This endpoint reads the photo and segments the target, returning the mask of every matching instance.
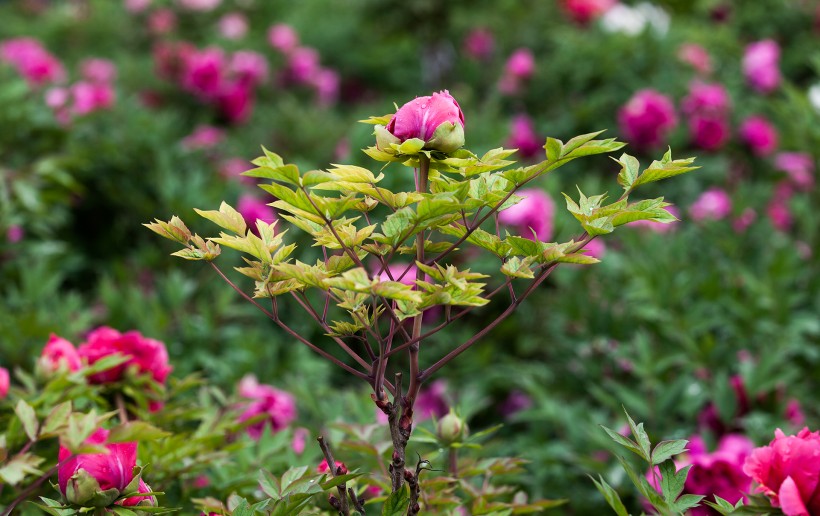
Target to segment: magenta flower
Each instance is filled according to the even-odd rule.
[[[289,54],[299,46],[299,37],[295,30],[289,25],[279,23],[281,24],[272,25],[268,31],[268,41],[271,46],[283,54]]]
[[[729,112],[731,105],[730,97],[726,89],[722,84],[716,83],[708,83],[700,81],[693,81],[689,87],[689,94],[681,101],[681,108],[685,115],[706,114],[725,114]]]
[[[30,84],[38,86],[48,83],[59,82],[65,78],[65,71],[60,61],[48,52],[38,40],[32,38],[21,37],[0,42],[0,62],[5,62],[13,66]]]
[[[162,342],[142,336],[138,331],[132,331],[121,333],[109,327],[101,327],[89,333],[85,343],[78,347],[79,356],[90,365],[105,357],[115,354],[123,355],[128,358],[126,362],[90,376],[89,382],[101,384],[115,382],[121,379],[126,369],[132,367],[139,373],[150,374],[156,382],[164,384],[172,369],[165,346]]]
[[[300,84],[309,84],[312,79],[320,69],[320,58],[318,53],[315,49],[307,47],[297,47],[288,53],[287,71],[290,79],[293,83]]]
[[[813,187],[815,182],[814,175],[815,166],[814,160],[810,154],[797,152],[782,152],[775,155],[774,164],[776,169],[787,173],[789,179],[794,186],[801,190],[810,191]]]
[[[335,461],[336,475],[342,475],[348,473],[348,470],[344,462],[339,461]],[[321,463],[317,466],[316,471],[319,473],[326,473],[330,472],[330,468],[328,463],[326,459],[323,459]]]
[[[808,428],[804,428],[795,435],[786,436],[779,428],[775,432],[775,438],[766,446],[754,449],[743,466],[743,471],[759,484],[756,491],[764,494],[770,498],[775,506],[779,506],[786,516],[809,516],[813,514],[820,514],[820,460],[820,432],[810,432]]]
[[[709,74],[712,70],[711,58],[706,49],[699,45],[692,43],[683,43],[678,50],[678,58],[680,61],[689,65],[701,74]]]
[[[717,150],[724,146],[730,137],[729,119],[722,115],[702,115],[698,114],[689,118],[688,123],[689,132],[692,143],[699,148],[709,151]]]
[[[594,258],[598,259],[602,259],[607,250],[606,245],[602,239],[598,238],[591,241],[584,247],[586,254]]]
[[[534,73],[535,69],[535,59],[531,50],[527,48],[519,48],[512,53],[506,62],[504,70],[506,75],[521,81],[530,79]]]
[[[689,211],[691,218],[696,221],[709,220],[719,220],[724,218],[730,214],[732,207],[731,198],[725,190],[718,188],[712,188],[702,193],[698,199],[690,206]]]
[[[572,19],[572,20],[580,25],[587,25],[592,21],[605,13],[618,2],[615,0],[561,0],[561,7]]]
[[[655,90],[649,89],[637,91],[628,102],[619,110],[618,119],[620,129],[626,140],[640,149],[646,149],[659,146],[665,142],[669,132],[676,126],[677,122],[674,104],[670,98]]]
[[[464,116],[458,103],[445,89],[430,96],[418,97],[402,106],[393,116],[386,127],[387,134],[377,128],[377,146],[381,149],[389,148],[389,142],[399,143],[415,138],[423,140],[425,149],[438,150],[444,152],[452,152],[464,145]]]
[[[87,81],[94,83],[111,83],[117,78],[117,69],[115,64],[110,60],[98,58],[90,58],[80,62],[80,72],[82,77]]]
[[[296,428],[293,433],[293,436],[291,442],[291,448],[297,455],[301,455],[305,449],[307,437],[309,436],[309,431],[305,428]]]
[[[793,217],[788,203],[789,199],[777,196],[774,196],[767,206],[766,213],[773,227],[778,230],[785,232],[789,230],[793,222]]]
[[[111,85],[106,83],[77,82],[71,86],[70,92],[73,102],[71,106],[71,112],[76,115],[84,115],[98,110],[110,108],[114,104],[115,98],[115,93]]]
[[[775,127],[765,118],[761,116],[751,116],[744,120],[740,127],[739,132],[740,136],[743,141],[752,151],[756,156],[767,156],[776,150],[778,143],[778,133]]]
[[[223,50],[215,47],[210,47],[202,50],[194,49],[183,56],[181,85],[185,90],[205,100],[214,99],[221,91],[227,69],[227,65]]]
[[[247,33],[249,27],[247,17],[240,12],[230,12],[222,16],[218,22],[218,28],[221,35],[225,38],[231,40],[238,40],[243,38]]]
[[[484,28],[474,28],[468,33],[463,42],[462,47],[465,54],[471,59],[479,61],[485,61],[492,57],[495,45],[494,37],[488,29]]]
[[[428,387],[420,390],[414,405],[415,421],[421,421],[432,417],[441,418],[449,412],[449,404],[444,397],[447,390],[447,383],[443,380],[437,380],[430,383]]]
[[[181,141],[182,146],[188,150],[193,150],[210,149],[221,143],[224,138],[224,132],[220,129],[212,126],[200,125],[195,128],[193,132]]]
[[[258,234],[258,230],[256,226],[256,221],[260,220],[270,225],[277,220],[276,214],[274,209],[262,200],[252,195],[246,194],[242,194],[237,203],[237,210],[243,217],[248,227],[254,234]]]
[[[263,420],[251,425],[246,429],[249,436],[255,440],[259,440],[268,424],[273,432],[277,432],[287,427],[296,417],[296,406],[294,397],[288,392],[277,389],[272,386],[258,383],[254,375],[247,375],[239,382],[238,391],[240,396],[252,400],[245,405],[245,409],[239,418],[239,422],[243,422],[255,416],[262,414],[266,416]]]
[[[339,94],[340,86],[340,78],[338,73],[332,69],[324,68],[320,68],[311,80],[312,85],[316,92],[318,105],[326,107],[332,105],[336,102]]]
[[[39,358],[38,365],[42,371],[50,373],[60,370],[72,371],[76,371],[80,369],[82,365],[80,356],[77,350],[72,343],[67,340],[52,333]]]
[[[9,243],[16,243],[23,239],[25,235],[25,230],[19,225],[12,225],[8,227],[6,234],[6,238]]]
[[[513,227],[519,236],[530,239],[537,239],[541,241],[548,241],[552,236],[555,204],[551,197],[542,190],[535,188],[526,188],[518,191],[516,195],[524,198],[520,202],[498,213],[499,223]]]
[[[517,148],[522,157],[529,159],[543,152],[544,138],[539,137],[535,130],[534,123],[530,117],[525,114],[519,114],[513,118],[510,127],[510,134],[507,141],[507,146],[513,148]]]
[[[78,473],[83,470],[97,482],[100,491],[115,489],[121,493],[133,479],[133,470],[136,465],[137,455],[137,442],[131,442],[106,444],[109,433],[106,429],[99,428],[84,441],[89,445],[104,445],[108,453],[79,454],[73,457],[68,449],[61,446],[59,452],[58,484],[62,494],[67,497],[69,502],[82,504],[88,501],[94,492],[87,492],[85,486],[78,485],[72,492],[68,492],[68,484],[73,481]]]
[[[252,112],[254,99],[251,85],[245,82],[239,81],[234,81],[225,84],[216,99],[216,104],[221,114],[232,124],[240,124],[245,122],[250,116]]]
[[[240,82],[248,84],[252,86],[263,83],[267,79],[268,73],[268,63],[266,59],[263,55],[252,51],[242,50],[236,52],[231,56],[228,68],[230,73]]]
[[[7,397],[10,386],[10,377],[9,372],[5,367],[0,367],[0,400],[4,399]]]
[[[781,80],[781,75],[779,67],[780,47],[774,40],[768,39],[748,44],[745,50],[742,63],[743,72],[748,84],[757,91],[764,94],[771,93],[779,87]]]

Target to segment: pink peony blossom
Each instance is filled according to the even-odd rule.
[[[304,452],[306,444],[306,440],[309,434],[308,429],[304,428],[296,428],[293,433],[293,437],[291,443],[291,448],[297,455],[301,455]]]
[[[231,40],[237,40],[241,39],[247,34],[249,27],[247,18],[242,12],[230,12],[222,16],[218,22],[218,27],[220,35],[225,38]]]
[[[241,81],[234,81],[226,83],[219,93],[216,98],[216,104],[221,114],[232,124],[240,124],[246,122],[252,113],[253,107],[254,96],[250,85]]]
[[[271,225],[277,218],[274,209],[262,200],[252,195],[246,194],[242,194],[237,203],[237,210],[243,217],[248,227],[254,234],[258,234],[258,230],[256,226],[256,221],[261,220]]]
[[[712,69],[711,57],[705,48],[697,44],[691,43],[683,43],[678,49],[677,57],[680,61],[689,65],[701,74],[707,74],[711,73]]]
[[[5,367],[0,367],[0,400],[5,399],[8,394],[10,386],[10,377],[9,372]]]
[[[779,506],[786,516],[809,516],[813,514],[820,514],[820,442],[820,432],[811,432],[805,427],[795,435],[786,436],[779,428],[775,432],[775,438],[766,446],[754,449],[746,460],[742,470],[759,484],[756,491],[764,494],[770,498],[775,506]]]
[[[697,221],[708,220],[719,220],[724,218],[730,214],[732,206],[731,198],[725,190],[718,188],[712,188],[702,193],[694,203],[689,207],[689,212],[692,219]]]
[[[226,159],[220,162],[219,167],[219,174],[226,179],[237,179],[242,182],[248,184],[254,184],[255,182],[254,178],[247,176],[243,176],[242,173],[254,168],[248,161],[242,158],[235,157]]]
[[[512,53],[506,62],[504,70],[506,75],[514,78],[518,80],[527,80],[531,78],[535,70],[535,59],[531,50],[527,48],[519,48]]]
[[[110,60],[98,58],[91,58],[83,60],[80,64],[80,72],[82,77],[87,81],[93,83],[111,83],[117,78],[117,69],[115,64]]]
[[[730,135],[729,121],[727,116],[719,115],[704,115],[698,114],[690,117],[687,123],[691,140],[694,145],[702,149],[709,151],[713,151],[722,148],[729,139]]]
[[[255,440],[259,440],[264,432],[265,426],[269,424],[273,432],[277,432],[287,427],[296,417],[296,406],[294,397],[289,393],[264,384],[259,384],[255,376],[247,375],[240,382],[238,386],[239,396],[252,400],[246,404],[244,412],[239,416],[239,422],[243,422],[255,416],[262,414],[266,416],[263,420],[249,426],[246,430],[249,436]]]
[[[148,18],[148,30],[155,35],[163,35],[171,33],[175,30],[177,23],[176,14],[171,9],[161,8],[151,12]]]
[[[426,389],[421,389],[415,401],[414,408],[414,412],[416,421],[421,421],[432,417],[441,418],[449,412],[449,405],[445,398],[445,394],[447,390],[447,383],[443,380],[437,380],[430,383]]]
[[[781,75],[779,67],[780,47],[774,40],[768,39],[748,44],[745,50],[742,63],[743,72],[748,84],[757,91],[764,94],[771,93],[779,87],[781,80]]]
[[[801,190],[810,191],[813,187],[815,182],[814,175],[815,166],[814,160],[810,154],[797,152],[782,152],[775,155],[774,164],[776,169],[787,173],[790,182],[797,188]]]
[[[124,363],[90,376],[88,381],[99,384],[114,382],[122,379],[124,373],[127,368],[133,368],[139,373],[150,374],[156,382],[164,384],[172,369],[170,365],[167,350],[162,342],[142,336],[138,331],[132,331],[121,333],[109,327],[101,327],[89,333],[85,343],[81,344],[77,350],[80,357],[91,366],[101,359],[114,354],[125,356],[128,360]]]
[[[618,119],[621,132],[630,143],[641,149],[645,149],[660,146],[665,142],[668,134],[678,124],[674,104],[670,98],[655,90],[649,89],[637,91],[626,104],[619,110]]]
[[[602,239],[598,238],[591,241],[583,248],[587,255],[597,259],[601,259],[605,254],[607,249],[606,245]]]
[[[491,58],[494,50],[495,44],[494,38],[492,34],[488,29],[479,27],[471,30],[465,38],[462,45],[464,53],[470,58],[477,61],[486,61]]]
[[[133,14],[137,14],[142,12],[146,10],[151,4],[153,0],[124,0],[124,6],[127,11]]]
[[[241,50],[234,53],[230,58],[229,71],[241,82],[251,85],[257,85],[262,83],[267,79],[268,73],[268,64],[266,59],[263,55],[256,52],[244,50]]]
[[[95,111],[112,107],[115,101],[115,93],[111,85],[104,83],[78,82],[70,86],[70,92],[73,102],[70,109],[73,114],[78,115],[84,115]]]
[[[751,116],[744,120],[739,129],[739,134],[744,143],[750,148],[755,155],[760,156],[767,156],[776,150],[778,143],[778,133],[775,127],[765,118],[761,116]]]
[[[221,0],[177,0],[178,5],[184,9],[192,11],[197,11],[204,12],[213,10],[221,4]]]
[[[293,83],[300,84],[309,84],[320,69],[320,59],[318,51],[312,48],[306,47],[297,47],[288,54],[287,71],[289,78]]]
[[[269,45],[283,54],[289,54],[297,48],[299,44],[299,37],[295,30],[289,25],[281,23],[270,27],[267,33]]]
[[[335,461],[335,465],[336,469],[335,474],[338,475],[342,475],[348,473],[348,470],[344,462],[339,461]],[[316,471],[319,473],[329,473],[330,469],[329,465],[326,459],[323,459],[321,463],[317,466]]]
[[[548,241],[552,236],[555,204],[551,197],[542,190],[535,188],[526,188],[518,191],[516,195],[524,198],[520,202],[498,213],[499,223],[513,227],[519,236],[530,239],[537,239],[541,241]]]
[[[182,67],[181,86],[187,91],[205,100],[212,100],[219,94],[223,86],[227,67],[226,58],[221,48],[209,47],[204,49],[195,49],[183,57]]]
[[[107,453],[80,454],[73,457],[68,448],[61,446],[59,452],[59,460],[61,465],[58,469],[58,483],[61,493],[65,496],[67,492],[67,487],[73,476],[80,470],[84,470],[98,482],[100,490],[116,489],[122,492],[133,479],[133,470],[136,465],[137,455],[137,442],[114,443],[106,444],[109,433],[106,429],[99,428],[86,439],[85,444],[105,446]]]
[[[320,68],[310,81],[316,92],[318,105],[327,107],[333,105],[337,100],[340,87],[340,79],[338,73],[333,70],[325,68]]]
[[[689,94],[681,101],[681,108],[684,114],[688,115],[703,114],[725,114],[729,112],[731,105],[730,97],[726,89],[722,84],[716,83],[708,83],[700,81],[693,81],[689,87]]]
[[[572,19],[572,20],[580,25],[587,25],[593,20],[599,17],[605,13],[617,3],[617,0],[561,0],[561,7]]]
[[[8,227],[6,234],[6,238],[9,243],[16,243],[22,240],[25,234],[24,229],[19,225],[14,224]]]
[[[224,137],[224,133],[221,129],[211,126],[201,125],[196,127],[192,133],[184,138],[181,142],[182,146],[186,149],[191,150],[209,149],[214,147],[223,141]]]
[[[38,86],[48,83],[59,82],[65,78],[65,70],[60,61],[48,52],[37,39],[25,37],[0,41],[0,62],[5,62],[13,66],[30,84]]]
[[[510,134],[507,141],[507,146],[513,148],[517,148],[522,157],[528,159],[542,153],[545,139],[538,136],[536,132],[533,120],[525,114],[519,114],[513,118],[510,127]]]
[[[82,367],[80,355],[72,343],[67,340],[52,333],[42,352],[38,362],[40,369],[49,373],[60,370],[73,371],[77,371]]]
[[[387,131],[401,142],[415,138],[425,141],[425,148],[447,152],[451,152],[462,146],[464,142],[463,132],[465,125],[465,118],[458,103],[446,89],[431,96],[418,97],[402,106],[392,117],[386,127]]]

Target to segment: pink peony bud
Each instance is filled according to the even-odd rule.
[[[6,368],[0,367],[0,400],[4,399],[7,397],[10,386],[10,377],[9,372]]]
[[[693,43],[683,43],[678,49],[678,59],[682,62],[689,65],[701,74],[705,75],[711,73],[712,69],[711,57],[704,47]]]
[[[534,123],[531,118],[524,114],[521,114],[514,117],[510,126],[510,135],[507,141],[507,146],[513,148],[517,148],[522,157],[529,159],[543,152],[544,138],[539,137],[535,130]]]
[[[494,50],[495,44],[494,38],[491,32],[485,28],[473,28],[465,38],[462,47],[466,55],[470,58],[477,61],[486,61],[491,58]]]
[[[617,3],[617,0],[561,0],[561,7],[572,19],[572,20],[580,25],[586,25],[602,15]]]
[[[218,24],[219,33],[225,38],[231,40],[238,40],[243,38],[247,33],[249,27],[247,17],[240,12],[231,12],[222,16],[219,21]]]
[[[807,516],[813,514],[820,514],[820,488],[818,462],[820,455],[820,432],[811,432],[805,427],[795,435],[786,436],[779,428],[775,432],[775,438],[766,446],[754,449],[746,460],[742,470],[759,484],[756,491],[764,494],[772,500],[773,505],[779,506],[786,516]]]
[[[335,461],[336,470],[335,474],[342,475],[348,473],[348,469],[344,463],[340,461]],[[326,459],[323,459],[321,463],[317,466],[316,471],[319,473],[326,473],[330,472],[329,464]]]
[[[130,497],[116,503],[124,507],[133,506],[157,506],[157,500],[153,495],[143,496],[138,495]],[[150,487],[140,478],[138,485],[138,493],[148,493],[152,492]]]
[[[91,365],[101,359],[114,354],[122,355],[128,358],[126,362],[90,376],[88,380],[92,383],[104,384],[121,380],[126,369],[132,367],[139,373],[150,374],[156,382],[164,384],[172,369],[165,346],[162,342],[142,336],[138,331],[130,331],[122,334],[114,329],[107,327],[101,327],[88,334],[86,342],[79,346],[78,351],[81,358]]]
[[[263,420],[253,424],[247,428],[247,432],[252,439],[259,440],[264,432],[265,426],[269,424],[273,432],[277,432],[287,427],[296,417],[296,406],[294,397],[289,393],[264,384],[259,384],[253,375],[247,375],[240,382],[238,388],[240,396],[252,400],[245,405],[245,409],[239,418],[239,422],[243,422],[255,416],[262,414],[266,416]]]
[[[813,187],[815,182],[814,177],[814,161],[811,155],[807,153],[791,152],[780,152],[775,157],[774,164],[776,169],[787,173],[789,179],[794,186],[801,190],[810,191]]]
[[[516,195],[524,199],[520,202],[499,212],[498,217],[501,224],[513,227],[519,236],[530,239],[537,239],[541,241],[548,241],[552,236],[555,204],[551,197],[542,190],[535,188],[526,188],[518,191]]]
[[[393,116],[386,127],[386,132],[377,127],[377,146],[382,149],[389,147],[390,142],[400,143],[413,138],[422,139],[425,143],[424,148],[446,152],[453,152],[464,145],[464,116],[458,103],[446,89],[431,96],[418,97],[402,106]]]
[[[740,127],[739,132],[740,136],[743,141],[752,151],[756,156],[767,156],[776,150],[778,143],[778,133],[774,126],[765,118],[760,116],[753,116],[744,120]]]
[[[749,44],[746,48],[742,64],[743,73],[748,84],[757,91],[764,94],[771,93],[779,87],[781,80],[781,76],[779,67],[780,47],[774,40],[769,39]]]
[[[111,83],[116,79],[117,73],[116,65],[111,60],[96,58],[91,58],[82,61],[80,64],[81,76],[87,81],[94,83]]]
[[[137,442],[131,442],[106,444],[109,433],[106,429],[99,428],[84,441],[88,445],[104,445],[108,453],[79,454],[73,457],[69,449],[61,446],[59,452],[59,460],[61,465],[58,469],[58,482],[60,490],[70,503],[82,505],[91,501],[97,491],[115,490],[114,499],[126,488],[133,478],[133,470],[136,465],[137,455]],[[79,482],[69,487],[69,483],[73,483],[82,469],[95,480],[98,485],[96,488]]]
[[[67,340],[52,333],[47,343],[43,349],[38,364],[42,371],[52,373],[59,370],[76,371],[80,369],[82,365],[80,356],[72,343]]]
[[[286,24],[275,24],[268,31],[268,42],[273,48],[284,54],[288,54],[297,48],[299,44],[299,37],[294,28]]]
[[[619,110],[618,119],[621,132],[626,140],[640,149],[646,149],[659,146],[665,143],[668,134],[677,124],[674,104],[670,98],[652,89],[645,89],[636,92],[628,102]]]
[[[709,220],[719,220],[724,218],[730,214],[732,206],[731,199],[726,191],[719,188],[712,188],[702,193],[698,199],[690,206],[689,211],[691,218],[696,221]]]

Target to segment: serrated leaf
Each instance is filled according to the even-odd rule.
[[[643,423],[636,425],[624,407],[624,412],[627,418],[632,434],[641,450],[642,451],[641,455],[648,463],[650,460],[650,442],[647,434],[643,427]]]
[[[659,469],[661,477],[660,484],[661,492],[664,498],[669,504],[673,504],[679,495],[682,493],[687,475],[691,465],[684,467],[679,473],[673,460],[669,459],[659,465]]]
[[[72,409],[72,403],[68,401],[53,407],[43,424],[42,431],[43,435],[49,435],[53,434],[58,430],[66,425]]]
[[[618,516],[629,516],[627,511],[617,492],[599,475],[599,480],[596,481],[593,477],[590,477],[598,490],[604,497],[610,506]]]
[[[409,503],[409,491],[408,487],[405,483],[401,489],[390,494],[384,502],[382,510],[382,516],[403,516],[407,511]]]
[[[237,234],[241,236],[246,234],[247,228],[244,218],[241,214],[223,200],[218,211],[214,210],[207,210],[193,209],[197,214],[216,224],[222,228]]]
[[[143,421],[130,421],[112,428],[109,433],[108,442],[126,442],[137,441],[154,440],[170,436],[170,433]]]
[[[695,157],[678,160],[672,160],[670,148],[660,161],[653,161],[651,165],[645,170],[640,175],[633,183],[633,188],[645,184],[676,176],[700,168],[699,166],[691,166],[695,159]]]
[[[278,478],[266,470],[260,470],[258,477],[258,482],[260,487],[265,494],[273,499],[277,499],[281,498],[281,485]]]
[[[622,446],[626,448],[640,456],[642,456],[642,452],[640,448],[637,443],[615,431],[601,425],[601,427],[610,437],[613,441]]]
[[[686,513],[690,509],[699,506],[700,502],[704,497],[703,495],[686,494],[677,499],[677,501],[673,505],[673,509],[681,513]]]
[[[686,451],[687,440],[666,440],[658,443],[655,447],[651,455],[653,465],[658,465],[670,458]]]
[[[501,266],[501,272],[507,276],[521,278],[534,278],[534,274],[531,268],[534,258],[529,256],[522,259],[517,256],[512,256]]]
[[[640,162],[634,157],[625,153],[619,159],[611,158],[621,165],[621,170],[618,175],[618,183],[627,191],[631,189],[639,174]]]
[[[33,408],[24,401],[25,400],[20,399],[15,406],[14,410],[20,421],[26,434],[31,441],[35,441],[37,439],[39,424],[36,414]]]

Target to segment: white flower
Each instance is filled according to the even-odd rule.
[[[820,82],[810,87],[807,93],[809,101],[813,108],[820,114]]]
[[[633,7],[619,3],[608,10],[599,20],[604,31],[612,33],[621,33],[631,36],[636,36],[640,34],[648,27],[661,37],[667,33],[670,21],[670,15],[661,8],[648,2],[643,2]]]

